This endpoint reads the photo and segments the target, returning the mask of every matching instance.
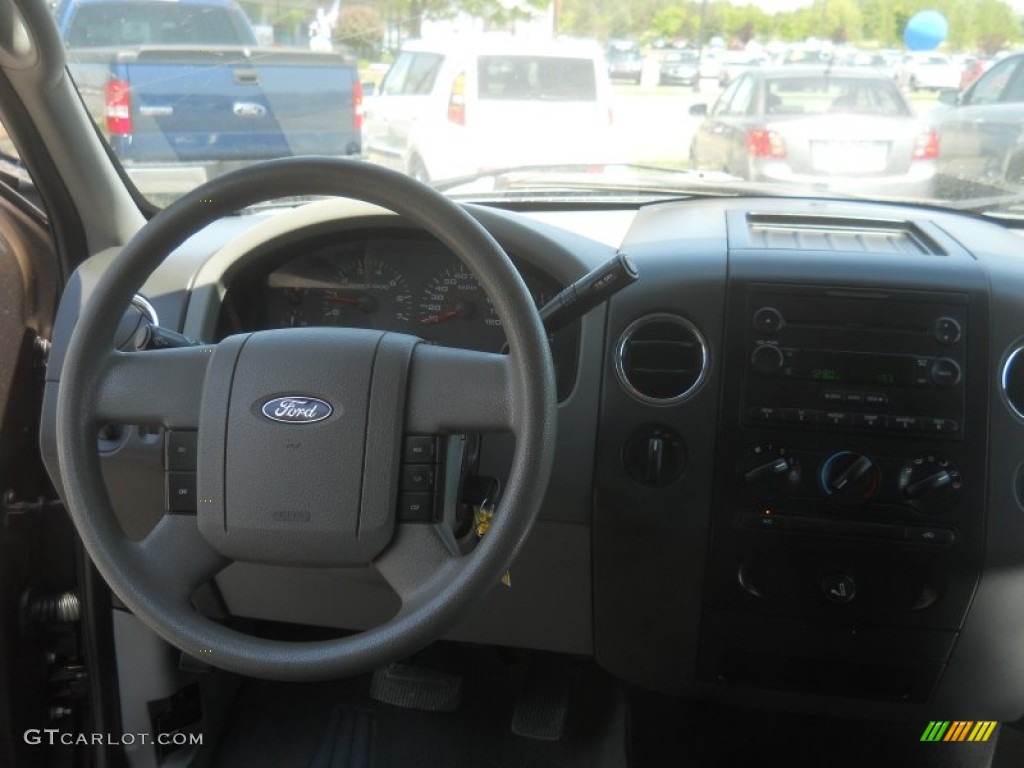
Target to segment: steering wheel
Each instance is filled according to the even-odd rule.
[[[58,455],[66,505],[88,553],[116,595],[147,625],[173,645],[222,669],[255,677],[284,680],[324,679],[358,673],[404,656],[437,639],[496,584],[530,530],[551,472],[556,412],[555,380],[546,335],[525,284],[497,242],[463,209],[434,190],[397,173],[361,161],[318,158],[287,158],[251,166],[209,181],[160,212],[137,233],[107,269],[82,310],[68,346],[57,399]],[[477,275],[504,326],[508,355],[436,347],[410,335],[340,328],[296,328],[240,334],[208,346],[126,353],[113,349],[114,332],[126,306],[149,274],[186,238],[224,215],[269,199],[307,195],[348,197],[385,207],[440,239]],[[400,610],[382,625],[348,637],[314,642],[275,641],[240,632],[198,614],[190,604],[193,592],[232,560],[312,567],[375,567],[401,598]],[[461,555],[451,530],[442,524],[399,522],[396,513],[404,434],[450,434],[511,431],[516,441],[510,473],[490,530],[469,555]],[[105,423],[160,425],[168,430],[198,430],[197,514],[166,514],[141,542],[126,538],[115,518],[102,478],[96,444],[97,429]]]

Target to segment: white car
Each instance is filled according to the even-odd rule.
[[[401,170],[423,180],[441,180],[473,175],[489,170],[550,163],[565,165],[617,162],[613,154],[611,88],[603,53],[596,43],[580,41],[525,41],[502,37],[463,41],[414,41],[405,45],[382,83],[379,92],[366,102],[364,121],[364,150],[370,160]]]
[[[959,89],[962,67],[954,62],[950,57],[940,54],[931,54],[908,58],[905,62],[899,77],[900,84],[912,91],[927,89],[935,90],[952,89]]]

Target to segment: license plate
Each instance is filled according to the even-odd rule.
[[[888,142],[880,142],[816,141],[811,143],[812,162],[815,170],[827,173],[857,174],[881,172],[887,167]]]

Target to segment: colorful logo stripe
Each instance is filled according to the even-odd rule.
[[[936,742],[940,741],[953,742],[983,742],[989,740],[998,722],[992,721],[930,721],[919,741]]]

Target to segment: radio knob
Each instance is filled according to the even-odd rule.
[[[828,499],[844,506],[859,506],[873,499],[877,493],[880,483],[880,469],[870,457],[854,451],[839,451],[828,457],[823,463],[821,469],[820,481],[823,492]]]
[[[756,446],[752,451],[742,475],[749,491],[759,498],[778,498],[786,495],[797,486],[800,476],[800,464],[785,448],[769,444]]]
[[[773,307],[761,307],[753,314],[753,326],[755,330],[762,333],[773,334],[781,330],[785,323],[783,316],[779,311]]]
[[[949,358],[940,358],[932,362],[929,372],[929,376],[932,383],[936,386],[942,388],[949,388],[955,386],[960,382],[961,376],[961,370],[959,365],[956,361]]]
[[[942,456],[927,455],[914,458],[903,467],[900,473],[898,486],[901,494],[908,504],[920,511],[928,513],[939,514],[952,510],[957,505],[962,489],[962,478],[958,469],[952,461]]]
[[[783,368],[785,361],[782,351],[777,347],[773,345],[759,345],[753,352],[751,358],[751,366],[757,372],[764,375],[773,375],[779,373]]]

